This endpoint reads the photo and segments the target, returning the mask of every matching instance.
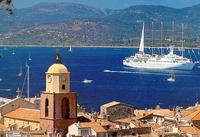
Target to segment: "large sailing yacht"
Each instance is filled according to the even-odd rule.
[[[188,70],[192,70],[195,64],[193,61],[187,58],[183,57],[183,53],[182,56],[174,54],[173,50],[173,46],[171,47],[170,48],[170,52],[166,55],[152,55],[144,53],[144,22],[143,25],[141,40],[139,50],[140,51],[133,56],[128,57],[123,60],[123,65],[135,68],[152,69],[175,69]]]

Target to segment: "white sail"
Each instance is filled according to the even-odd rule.
[[[145,53],[144,52],[144,24],[143,22],[143,26],[141,38],[139,52]]]

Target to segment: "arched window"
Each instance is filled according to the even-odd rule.
[[[67,119],[69,118],[69,113],[70,115],[69,110],[70,112],[69,103],[69,99],[65,98],[63,98],[62,101],[62,118]]]
[[[48,117],[49,113],[49,101],[46,97],[45,104],[45,117]]]

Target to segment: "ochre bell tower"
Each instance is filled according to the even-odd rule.
[[[61,59],[59,54],[57,54],[56,57],[56,63],[49,67],[48,71],[46,73],[46,91],[42,92],[41,95],[41,104],[40,111],[41,109],[40,118],[40,122],[41,130],[46,133],[51,134],[56,134],[59,136],[65,136],[67,132],[68,126],[76,122],[77,116],[77,94],[74,92],[70,92],[70,73],[66,67],[62,64]]]

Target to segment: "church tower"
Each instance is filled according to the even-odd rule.
[[[70,92],[70,73],[66,67],[62,64],[61,59],[59,54],[57,54],[55,64],[49,67],[48,71],[46,73],[46,91],[45,91],[41,93],[40,122],[41,130],[46,133],[52,134],[55,133],[60,136],[64,136],[67,132],[68,128],[68,126],[76,122],[77,116],[77,94],[74,92]]]

